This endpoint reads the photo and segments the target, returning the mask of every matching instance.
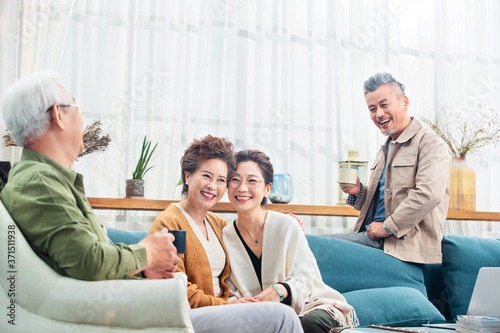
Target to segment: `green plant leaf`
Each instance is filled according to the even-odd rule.
[[[157,142],[151,150],[151,141],[147,140],[147,136],[145,136],[142,144],[141,153],[134,172],[133,171],[132,179],[143,179],[145,175],[153,166],[148,166],[151,158],[154,152],[158,145]]]

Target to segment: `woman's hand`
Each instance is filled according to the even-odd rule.
[[[251,297],[249,298],[242,298],[234,300],[229,302],[230,304],[247,303],[255,303],[260,301],[255,297]]]
[[[271,286],[267,288],[264,291],[257,295],[255,297],[260,301],[280,302],[280,297],[278,293],[275,288]],[[288,294],[286,289],[283,285],[279,284],[276,284],[281,291],[283,295],[283,298],[287,298]]]

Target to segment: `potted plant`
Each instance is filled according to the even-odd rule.
[[[132,179],[126,179],[126,197],[144,197],[144,176],[153,166],[148,167],[151,157],[153,153],[157,147],[158,143],[157,142],[151,150],[151,140],[147,140],[147,136],[145,136],[143,142],[140,156],[135,169],[132,176]]]

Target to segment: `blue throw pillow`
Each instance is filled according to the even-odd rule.
[[[342,293],[356,290],[399,286],[413,288],[419,291],[425,296],[427,296],[422,268],[420,264],[407,263],[386,254],[381,250],[360,245],[342,240],[310,235],[306,235],[310,247],[316,258],[323,280],[326,284]]]
[[[465,315],[467,311],[479,269],[482,267],[500,267],[500,240],[465,236],[452,235],[444,237],[442,242],[443,260],[442,264],[444,281],[449,301],[450,313],[452,318],[456,318],[457,315]]]
[[[136,244],[140,242],[141,240],[147,236],[148,232],[134,231],[128,231],[112,228],[106,228],[109,239],[114,243],[124,243],[128,245],[132,244]]]
[[[396,326],[403,326],[407,327],[416,326],[427,323],[435,323],[444,322],[445,318],[441,314],[421,292],[412,288],[404,287],[391,287],[385,288],[368,289],[348,292],[343,295],[349,304],[354,307],[361,326],[373,325]]]

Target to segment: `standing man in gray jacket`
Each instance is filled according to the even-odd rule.
[[[446,219],[449,201],[449,154],[443,140],[434,132],[424,127],[408,113],[409,99],[404,93],[404,85],[397,81],[389,73],[378,73],[367,80],[364,84],[364,94],[372,121],[388,139],[379,151],[371,168],[371,174],[368,186],[361,184],[358,177],[356,185],[341,186],[342,191],[349,194],[347,202],[361,211],[354,228],[354,232],[324,236],[343,239],[367,246],[383,249],[385,253],[407,262],[424,263],[440,263],[442,259],[441,249],[442,225]]]

